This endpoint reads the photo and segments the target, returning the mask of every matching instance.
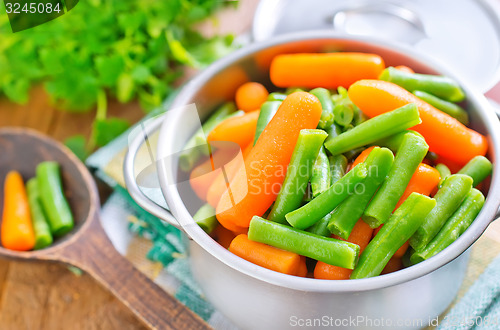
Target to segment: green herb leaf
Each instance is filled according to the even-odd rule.
[[[82,162],[89,156],[89,152],[86,148],[87,143],[86,138],[82,135],[75,135],[65,140],[64,143]]]
[[[117,118],[111,118],[103,120],[95,120],[94,125],[93,135],[97,147],[101,147],[107,144],[127,130],[130,126],[129,122],[125,120]]]

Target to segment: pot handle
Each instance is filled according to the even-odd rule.
[[[146,196],[139,187],[136,180],[134,169],[134,165],[136,157],[141,146],[145,143],[149,146],[149,138],[154,132],[158,130],[163,122],[164,115],[151,121],[146,124],[141,122],[138,127],[141,133],[131,140],[124,160],[123,170],[126,187],[131,196],[137,204],[148,212],[181,230],[183,229],[169,210],[159,205]]]

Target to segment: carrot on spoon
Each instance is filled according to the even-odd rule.
[[[353,103],[357,105],[367,116],[373,117],[400,107],[410,103],[415,103],[418,108],[422,123],[412,128],[423,135],[426,141],[429,146],[429,150],[462,165],[466,164],[469,160],[478,155],[485,155],[488,148],[488,143],[485,137],[479,133],[473,130],[468,128],[454,118],[436,109],[401,87],[393,83],[379,80],[360,80],[350,86],[348,94]]]

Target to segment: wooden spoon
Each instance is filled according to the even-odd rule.
[[[25,180],[35,176],[35,169],[40,162],[50,160],[57,161],[61,166],[64,189],[75,219],[75,227],[72,232],[57,240],[48,248],[36,251],[20,252],[10,250],[0,247],[0,257],[37,261],[55,261],[75,266],[87,272],[112,293],[148,327],[160,329],[209,329],[208,325],[200,318],[154,283],[115,250],[102,227],[99,218],[99,199],[96,187],[92,177],[84,165],[63,145],[41,134],[31,130],[18,128],[0,129],[0,187],[3,187],[5,176],[11,170],[18,170]],[[0,210],[3,209],[3,189],[0,189]]]

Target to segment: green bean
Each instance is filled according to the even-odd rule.
[[[348,239],[356,223],[363,214],[364,210],[379,187],[385,179],[391,168],[393,163],[394,157],[392,153],[389,149],[376,147],[370,153],[365,161],[368,171],[368,175],[363,183],[364,190],[361,193],[356,192],[349,196],[333,210],[328,227],[330,232],[344,239]]]
[[[453,117],[465,125],[469,125],[469,120],[467,112],[463,108],[458,105],[454,103],[443,100],[433,95],[423,91],[416,90],[412,93],[418,97],[422,100],[431,105],[437,109]]]
[[[436,255],[450,245],[464,233],[466,229],[470,226],[480,212],[485,200],[481,192],[473,188],[467,195],[465,199],[460,206],[446,222],[439,232],[425,248],[425,249],[412,255],[410,259],[413,264],[426,260]]]
[[[36,169],[36,177],[38,185],[41,203],[47,216],[48,222],[52,235],[57,237],[67,233],[73,228],[74,222],[72,213],[63,191],[60,169],[60,165],[55,162],[47,161],[39,164]]]
[[[201,147],[207,144],[206,137],[216,126],[237,110],[233,102],[228,102],[223,105],[214,112],[186,143],[182,153],[179,155],[179,165],[182,171],[187,172],[193,168],[197,161],[203,154],[208,155],[209,153],[208,146],[207,148]]]
[[[324,192],[305,205],[287,214],[286,215],[286,219],[291,226],[300,229],[305,229],[311,226],[315,223],[323,218],[342,202],[347,196],[353,193],[356,188],[356,185],[364,180],[367,175],[367,169],[365,164],[359,164]]]
[[[274,93],[270,93],[267,99],[267,101],[283,101],[287,96],[287,94],[276,92],[272,92]]]
[[[329,188],[331,184],[331,180],[330,163],[324,147],[321,147],[315,162],[312,169],[311,181],[310,179],[312,194],[313,198],[325,191]]]
[[[412,193],[394,213],[387,222],[370,242],[363,252],[357,265],[351,275],[350,279],[358,279],[376,276],[380,274],[387,263],[394,254],[412,235],[422,223],[426,217],[436,205],[436,201],[426,196],[416,193]]]
[[[413,174],[427,153],[428,147],[424,139],[416,135],[410,133],[405,136],[397,153],[392,167],[390,170],[386,180],[382,184],[363,214],[362,219],[373,228],[376,228],[387,221],[405,190]]]
[[[248,237],[251,240],[269,245],[333,265],[349,269],[353,269],[359,257],[359,246],[352,243],[331,238],[320,236],[284,225],[263,219],[255,215],[250,222]]]
[[[310,227],[306,229],[306,231],[320,236],[330,237],[331,234],[328,228],[328,225],[331,218],[332,213],[331,212],[322,218],[313,225]]]
[[[329,156],[330,169],[331,175],[331,185],[333,185],[334,184],[344,176],[346,172],[348,162],[347,158],[343,155],[338,155],[334,156]]]
[[[332,155],[343,153],[356,148],[362,147],[381,139],[405,130],[420,123],[421,123],[418,110],[415,104],[411,103],[392,111],[379,115],[364,122],[350,130],[326,142],[325,146]]]
[[[329,127],[324,130],[328,133],[328,136],[325,142],[325,144],[329,141],[335,138],[341,134],[342,134],[342,129],[338,125],[334,123]]]
[[[475,187],[491,174],[493,168],[492,164],[486,157],[482,156],[476,156],[467,163],[463,168],[459,170],[458,174],[464,174],[470,176],[473,180],[473,187]]]
[[[254,140],[254,146],[261,134],[269,123],[276,113],[281,104],[281,101],[266,101],[261,107],[256,127],[256,130]]]
[[[285,94],[288,95],[289,95],[295,92],[302,92],[306,91],[302,88],[298,87],[290,87],[286,89]]]
[[[209,235],[217,226],[218,222],[216,218],[216,213],[214,208],[210,204],[206,204],[201,206],[199,210],[194,214],[193,218],[198,225]]]
[[[450,176],[444,181],[443,185],[438,191],[434,197],[437,203],[436,207],[432,211],[426,218],[424,222],[411,238],[409,242],[412,247],[418,252],[423,250],[425,247],[439,231],[446,221],[458,208],[471,189],[473,181],[469,176],[461,174],[455,174]]]
[[[322,130],[312,129],[301,130],[286,173],[285,179],[269,216],[270,220],[275,222],[286,223],[285,215],[291,211],[296,209],[300,206],[311,175],[313,166],[323,142],[328,134]]]
[[[347,127],[352,121],[354,116],[354,112],[357,107],[351,101],[348,96],[347,90],[342,87],[338,87],[338,94],[331,97],[334,105],[333,110],[334,118],[334,122],[343,127]]]
[[[441,163],[440,163],[435,166],[435,169],[439,172],[440,176],[440,180],[438,186],[438,188],[441,188],[446,178],[451,175],[451,172],[449,168],[445,165]]]
[[[387,137],[379,140],[373,143],[374,146],[386,147],[393,151],[395,153],[398,151],[401,144],[406,134],[410,133],[418,136],[422,138],[424,137],[419,133],[415,131],[411,130],[406,130]]]
[[[355,107],[354,109],[354,113],[352,122],[354,126],[356,126],[369,119],[368,118],[358,107]]]
[[[442,76],[424,74],[410,73],[395,69],[396,68],[390,67],[384,70],[379,77],[380,80],[388,81],[396,84],[411,92],[418,90],[427,92],[440,98],[452,102],[461,102],[466,98],[464,93],[456,81],[448,77]]]
[[[38,187],[38,183],[36,178],[32,178],[26,182],[26,188],[31,215],[34,232],[35,236],[35,242],[34,249],[36,250],[44,248],[52,244],[53,240],[49,225],[41,204],[40,199],[40,195]]]
[[[316,88],[312,90],[311,89],[310,93],[317,97],[320,102],[322,106],[322,112],[320,120],[317,128],[324,129],[330,127],[334,121],[334,106],[331,97],[330,93],[327,89],[323,88]]]

